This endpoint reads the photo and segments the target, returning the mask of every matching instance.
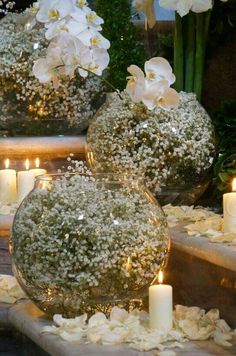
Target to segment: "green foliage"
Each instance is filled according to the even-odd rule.
[[[214,123],[215,125],[219,143],[219,156],[218,160],[215,165],[214,169],[215,175],[215,180],[217,187],[221,191],[226,191],[230,190],[230,185],[232,178],[236,177],[236,100],[224,103],[221,109],[215,114],[214,119]]]
[[[122,89],[126,86],[127,68],[129,65],[134,64],[143,67],[145,59],[144,45],[141,39],[138,35],[138,31],[131,21],[131,12],[130,5],[128,0],[95,0],[94,3],[96,13],[104,19],[103,31],[103,35],[111,41],[111,47],[109,51],[111,59],[109,68],[108,79],[117,89]]]

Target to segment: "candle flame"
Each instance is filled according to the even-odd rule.
[[[29,171],[30,164],[29,159],[26,159],[25,166],[27,171],[28,169]]]
[[[162,284],[163,282],[164,277],[163,276],[163,272],[160,270],[158,274],[158,280],[159,284]]]
[[[40,159],[37,157],[35,161],[35,164],[36,168],[39,168],[40,164]]]
[[[132,261],[131,257],[128,257],[126,267],[127,272],[129,272],[132,268]]]
[[[236,192],[236,178],[234,178],[232,184],[232,191],[235,192]]]
[[[5,164],[5,168],[8,169],[10,165],[10,160],[8,159],[6,159]]]

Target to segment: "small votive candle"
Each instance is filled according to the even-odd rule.
[[[229,233],[227,232],[232,232],[236,233],[236,178],[234,178],[232,184],[232,191],[231,193],[227,193],[223,195],[223,206],[224,224],[224,232]]]
[[[166,332],[170,331],[172,329],[173,321],[173,290],[172,286],[163,284],[163,273],[161,270],[158,275],[159,284],[150,286],[149,289],[149,323],[150,329],[157,329],[162,330]]]
[[[33,173],[29,171],[29,160],[27,159],[25,163],[26,170],[18,172],[17,177],[18,197],[18,199],[19,205],[23,200],[29,193],[33,188],[34,186],[34,181],[35,177]]]
[[[39,158],[36,158],[35,163],[35,167],[37,168],[31,169],[30,168],[30,173],[31,171],[34,175],[34,177],[36,177],[42,175],[47,174],[47,171],[44,169],[39,168],[40,166],[40,162]]]
[[[6,159],[5,164],[5,169],[1,170],[0,171],[0,202],[3,203],[7,204],[14,203],[17,201],[17,197],[16,178],[16,171],[13,169],[9,169],[10,165],[10,163],[9,159]]]

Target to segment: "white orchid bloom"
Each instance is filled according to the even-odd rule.
[[[79,38],[84,45],[88,46],[92,46],[105,49],[109,49],[110,47],[110,42],[97,31],[96,31],[92,29],[90,29],[83,31],[79,36]]]
[[[147,82],[148,84],[152,84],[154,82],[162,80],[167,80],[170,86],[174,83],[176,79],[171,67],[168,61],[165,59],[161,57],[154,57],[145,63],[145,70]]]
[[[153,110],[158,107],[160,106],[162,108],[166,110],[170,110],[171,108],[178,107],[179,101],[179,96],[177,92],[173,89],[169,87],[169,82],[166,80],[161,80],[161,81],[154,83],[148,87],[144,94],[142,101],[146,105],[149,110]]]
[[[207,11],[212,8],[213,5],[212,0],[160,0],[160,6],[164,8],[171,9],[177,11],[180,16],[182,17],[186,15],[191,11],[198,13],[206,12]]]
[[[45,34],[46,39],[49,40],[53,39],[55,37],[62,32],[69,32],[68,23],[66,20],[67,19],[64,19],[54,22],[51,23],[46,26],[48,28]]]
[[[33,68],[33,72],[35,76],[39,81],[40,83],[44,84],[49,83],[52,81],[54,85],[55,88],[58,88],[59,84],[59,82],[55,69],[54,64],[52,67],[46,58],[40,58],[42,59],[38,59],[34,64]]]
[[[136,8],[137,10],[142,12],[145,14],[147,21],[149,27],[152,28],[155,26],[156,22],[155,12],[154,5],[154,0],[133,0],[132,6]]]
[[[106,50],[110,47],[110,42],[100,34],[101,26],[105,21],[89,8],[87,0],[39,0],[35,5],[36,18],[40,22],[44,23],[46,30],[45,38],[50,41],[46,58],[36,61],[34,68],[34,74],[42,83],[46,83],[53,81],[55,86],[59,86],[58,75],[73,77],[76,69],[78,69],[80,75],[86,77],[90,71],[98,75],[102,75],[103,70],[109,65],[109,55]],[[57,57],[55,60],[53,52],[57,51]]]
[[[101,29],[101,25],[104,24],[104,20],[96,14],[97,13],[93,11],[89,8],[84,8],[84,13],[85,11],[87,21],[89,26],[92,26],[97,28],[98,31],[99,29],[100,27]]]
[[[73,4],[71,0],[66,0],[68,1],[62,0],[51,0],[46,2],[43,2],[40,6],[39,10],[36,16],[36,17],[38,21],[43,23],[47,23],[60,20],[71,14],[73,8]]]
[[[83,9],[89,6],[88,2],[86,1],[88,0],[73,0],[74,5],[79,8],[82,9]]]
[[[145,77],[143,72],[139,67],[135,65],[130,65],[127,70],[131,75],[132,76],[127,77],[128,81],[126,88],[126,90],[129,94],[132,100],[136,103],[140,102],[142,100],[145,90]]]
[[[97,75],[101,76],[104,69],[108,66],[110,58],[108,52],[104,49],[99,48],[95,48],[91,50],[91,54],[92,60],[89,66],[88,65],[88,70],[93,73]]]

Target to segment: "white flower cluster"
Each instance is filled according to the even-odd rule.
[[[136,103],[143,102],[144,106],[145,104],[149,110],[153,110],[159,107],[167,110],[179,106],[179,96],[177,92],[169,86],[175,82],[175,76],[172,72],[172,68],[167,60],[161,57],[154,57],[145,63],[145,70],[146,78],[143,72],[139,67],[135,65],[131,65],[127,70],[131,75],[128,79],[128,83],[126,89],[130,96],[132,100]]]
[[[178,14],[182,17],[186,15],[191,11],[196,13],[200,13],[205,12],[213,8],[213,0],[158,0],[161,7],[173,10],[178,12]],[[136,9],[144,12],[147,17],[148,22],[150,27],[152,27],[155,25],[155,21],[153,20],[154,14],[154,0],[133,0],[133,5]],[[220,0],[223,2],[227,2],[229,0]]]
[[[21,206],[16,215],[13,230],[12,242],[13,246],[13,257],[19,277],[25,285],[25,290],[42,309],[52,314],[58,312],[67,315],[75,315],[90,308],[99,308],[103,310],[114,303],[132,303],[132,300],[143,300],[140,296],[143,292],[143,288],[149,285],[155,276],[166,256],[169,239],[166,220],[163,212],[133,180],[116,181],[114,176],[105,182],[90,175],[63,175],[56,180],[51,182],[46,189],[36,189]],[[81,166],[77,165],[76,170],[81,170]]]
[[[51,83],[42,85],[32,74],[33,63],[46,52],[47,42],[45,38],[45,29],[40,25],[34,25],[32,17],[31,11],[27,10],[22,14],[9,14],[0,21],[0,50],[1,54],[0,59],[0,126],[15,132],[16,128],[21,129],[17,134],[24,132],[31,134],[37,134],[41,127],[46,126],[44,134],[52,134],[54,129],[59,133],[67,126],[71,126],[80,132],[87,128],[90,121],[103,101],[104,93],[104,88],[100,79],[90,76],[85,79],[78,76],[72,80],[64,80],[56,91]],[[43,123],[47,120],[47,126]]]
[[[200,182],[212,164],[215,152],[214,133],[210,117],[198,102],[195,95],[182,92],[180,96],[180,103],[178,108],[167,111],[159,107],[154,112],[148,111],[143,104],[132,104],[127,94],[123,93],[123,101],[117,95],[113,94],[99,111],[95,119],[90,126],[87,136],[88,148],[88,160],[94,172],[115,172],[119,173],[126,172],[137,174],[145,178],[148,188],[156,194],[162,186],[175,187],[191,187]]]
[[[229,341],[232,339],[233,332],[226,322],[220,318],[219,309],[212,309],[206,313],[205,310],[195,307],[186,307],[181,305],[177,305],[173,313],[174,325],[173,329],[167,333],[161,330],[152,330],[148,329],[149,319],[147,312],[135,310],[130,313],[123,309],[116,307],[112,309],[108,319],[103,313],[99,312],[90,317],[87,322],[87,314],[71,319],[65,319],[60,315],[54,315],[53,320],[56,325],[50,326],[46,326],[42,329],[42,333],[51,333],[59,336],[66,341],[87,342],[95,344],[112,345],[127,343],[133,348],[140,351],[148,351],[156,349],[162,352],[157,355],[168,355],[162,351],[167,349],[184,348],[183,343],[189,340],[204,340],[213,339],[216,344],[227,347],[233,346]],[[175,355],[175,351],[170,355]]]
[[[46,31],[45,36],[50,43],[47,52],[46,58],[38,59],[35,63],[33,69],[34,75],[38,78],[41,83],[53,82],[56,89],[59,85],[59,77],[66,76],[73,77],[77,68],[79,73],[82,77],[87,77],[89,71],[98,75],[102,75],[103,70],[109,65],[109,56],[107,51],[110,46],[110,42],[101,35],[102,25],[104,21],[93,11],[89,8],[86,0],[52,0],[50,1],[40,0],[32,5],[36,13],[36,20],[45,25]]]
[[[21,299],[26,298],[26,296],[20,287],[15,277],[8,275],[0,275],[0,302],[5,303],[12,304]]]

